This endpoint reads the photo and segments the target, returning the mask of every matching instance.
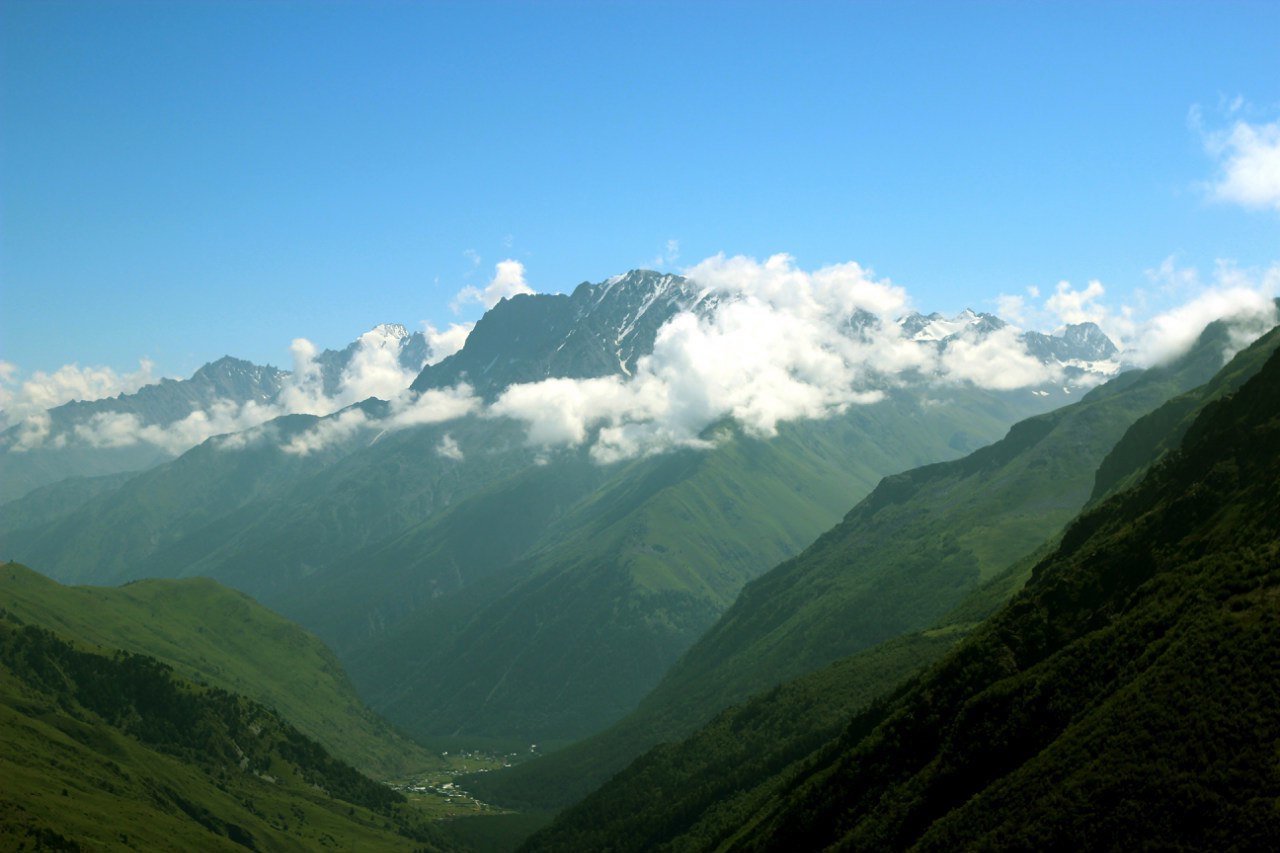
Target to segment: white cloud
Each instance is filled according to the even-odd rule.
[[[142,359],[136,372],[121,375],[111,368],[102,366],[81,368],[78,364],[68,364],[51,373],[36,370],[29,378],[19,381],[20,369],[10,362],[0,362],[0,426],[6,428],[29,417],[74,400],[91,401],[123,394],[133,393],[143,386],[157,381],[153,374],[153,362]]]
[[[1166,362],[1186,352],[1209,323],[1221,319],[1231,319],[1237,323],[1232,344],[1233,350],[1223,354],[1225,359],[1279,322],[1274,300],[1280,292],[1280,262],[1263,271],[1251,273],[1228,263],[1220,263],[1216,270],[1213,284],[1188,301],[1158,314],[1139,327],[1129,348],[1128,357],[1135,365],[1146,366]]]
[[[1168,361],[1187,351],[1208,324],[1219,319],[1231,319],[1236,325],[1232,354],[1277,323],[1273,301],[1280,293],[1280,261],[1265,269],[1243,269],[1229,261],[1218,261],[1209,281],[1194,267],[1182,266],[1172,254],[1144,273],[1152,288],[1132,291],[1129,304],[1112,305],[1105,302],[1106,289],[1098,280],[1081,289],[1076,289],[1067,281],[1060,282],[1040,307],[1021,302],[1022,319],[1028,326],[1054,328],[1066,323],[1095,322],[1122,351],[1122,362],[1143,368]],[[1000,307],[1009,307],[1010,302],[1002,301]]]
[[[328,413],[334,409],[325,399],[322,369],[316,358],[320,351],[306,338],[297,338],[292,341],[290,349],[293,361],[293,368],[276,400],[283,413],[299,413],[321,415]]]
[[[45,411],[28,416],[21,421],[17,433],[16,438],[10,448],[13,452],[25,452],[45,445],[49,440],[52,424],[51,416]],[[59,436],[54,439],[55,446],[65,446],[65,436]]]
[[[1240,205],[1247,208],[1280,210],[1280,121],[1263,124],[1253,124],[1239,119],[1226,129],[1203,134],[1205,149],[1216,162],[1218,172],[1208,186],[1209,197],[1217,201]],[[1198,112],[1193,114],[1193,121],[1199,122]]]
[[[1156,267],[1147,269],[1143,272],[1147,279],[1164,293],[1175,296],[1189,293],[1193,293],[1201,288],[1200,275],[1194,267],[1184,267],[1179,265],[1175,255],[1169,255]]]
[[[1067,280],[1059,282],[1053,295],[1046,300],[1045,307],[1064,324],[1077,324],[1087,322],[1101,323],[1107,316],[1107,310],[1099,301],[1105,293],[1105,289],[1099,280],[1091,280],[1083,290],[1075,290]]]
[[[449,434],[445,434],[437,445],[436,450],[437,454],[441,457],[457,461],[463,461],[465,457],[456,440]]]
[[[472,388],[464,383],[454,387],[445,389],[432,389],[419,393],[406,390],[391,400],[391,416],[379,423],[385,428],[395,430],[419,425],[437,423],[460,418],[478,411],[482,402],[473,395]]]
[[[887,281],[877,280],[857,264],[844,264],[806,273],[784,254],[763,261],[719,255],[685,271],[704,291],[704,309],[677,314],[658,331],[652,354],[639,359],[633,376],[577,380],[558,378],[508,388],[487,412],[524,422],[530,444],[543,448],[587,446],[598,461],[607,462],[682,446],[707,446],[709,427],[730,418],[751,434],[770,437],[785,420],[825,417],[881,398],[879,389],[915,374],[944,383],[967,383],[1000,391],[1067,381],[1059,365],[1044,365],[1026,351],[1015,325],[981,336],[970,329],[941,349],[905,339],[896,320],[911,307],[906,292]],[[1260,277],[1223,264],[1211,289],[1199,288],[1195,298],[1140,325],[1131,306],[1107,306],[1105,286],[1095,279],[1080,289],[1061,281],[1038,307],[1026,301],[1040,298],[1040,290],[1029,286],[1026,297],[1005,297],[1002,307],[1057,328],[1066,323],[1096,322],[1119,344],[1130,343],[1129,360],[1149,364],[1184,351],[1209,321],[1223,316],[1260,318],[1252,336],[1263,332],[1280,276],[1280,265]],[[1168,263],[1154,273],[1188,288],[1199,282],[1196,275]]]
[[[606,461],[683,446],[706,446],[705,429],[724,418],[731,418],[753,435],[771,436],[783,421],[831,415],[851,405],[877,401],[879,392],[864,386],[875,371],[919,368],[930,356],[921,347],[903,340],[892,318],[907,305],[905,292],[887,282],[875,280],[857,264],[843,264],[808,273],[797,268],[789,256],[779,254],[761,263],[750,258],[715,256],[686,271],[688,277],[718,301],[711,313],[680,312],[657,332],[653,352],[638,361],[632,378],[552,379],[506,389],[489,411],[525,422],[530,443],[542,447],[590,445],[595,459]],[[858,311],[878,319],[851,337],[849,321]]]
[[[652,352],[637,361],[631,375],[578,380],[558,378],[508,387],[489,408],[466,385],[416,394],[408,390],[416,372],[399,365],[399,338],[383,329],[362,335],[333,395],[326,397],[317,348],[303,337],[292,342],[293,370],[273,404],[221,402],[165,426],[143,425],[134,414],[102,413],[76,427],[70,438],[93,447],[114,447],[145,441],[176,454],[216,434],[231,435],[218,444],[228,450],[262,440],[279,441],[267,422],[284,414],[306,413],[323,419],[284,442],[285,452],[304,455],[338,443],[359,442],[385,432],[479,415],[512,418],[525,424],[529,444],[545,449],[586,446],[597,461],[608,462],[680,447],[705,447],[717,440],[712,428],[730,419],[749,434],[769,437],[786,421],[826,417],[880,399],[884,390],[914,378],[1004,390],[1063,381],[1060,370],[1044,366],[1026,352],[1013,326],[980,338],[971,329],[943,348],[907,339],[896,321],[912,307],[906,290],[852,262],[805,271],[783,253],[764,260],[716,255],[684,271],[701,295],[697,306],[676,315],[658,330]],[[1225,316],[1255,318],[1232,346],[1242,346],[1276,320],[1270,300],[1280,289],[1280,263],[1262,272],[1220,263],[1207,287],[1194,268],[1181,268],[1171,256],[1147,273],[1164,308],[1145,324],[1133,305],[1109,306],[1106,288],[1096,279],[1079,289],[1063,280],[1043,300],[1038,289],[999,298],[1000,313],[1015,324],[1057,327],[1065,323],[1096,322],[1141,366],[1169,359],[1186,349],[1209,321]],[[104,387],[127,379],[74,368],[62,376],[41,374],[35,388]],[[51,434],[50,418],[41,411],[28,415],[10,448],[20,450],[68,439]],[[453,323],[444,331],[425,325],[433,362],[462,347],[473,325]],[[487,292],[528,292],[519,262],[502,262]],[[387,414],[377,419],[348,406],[372,396],[388,401]],[[11,397],[18,386],[18,369],[0,361],[0,382]],[[455,440],[447,434],[435,451],[447,459],[462,454]]]
[[[552,378],[538,382],[514,385],[507,388],[489,408],[489,414],[524,421],[530,443],[544,447],[581,445],[586,441],[591,428],[607,421],[656,414],[646,410],[645,396],[636,385],[628,387],[617,376],[586,379]]]
[[[521,294],[531,294],[535,292],[525,281],[523,264],[517,260],[508,259],[497,263],[494,277],[483,290],[470,286],[465,287],[458,292],[451,304],[452,310],[458,314],[467,304],[477,303],[487,310],[503,299]]]
[[[1103,302],[1107,290],[1099,280],[1091,280],[1083,289],[1076,289],[1069,281],[1060,281],[1039,307],[1025,305],[1020,318],[1012,319],[1021,326],[1032,328],[1042,328],[1048,331],[1057,330],[1068,324],[1095,323],[1121,349],[1125,349],[1136,330],[1133,318],[1135,313],[1133,306],[1125,305],[1115,308]],[[1027,293],[1034,298],[1041,292],[1032,286]]]
[[[997,315],[1009,322],[1023,326],[1027,320],[1025,298],[1019,295],[1000,294],[997,298]]]
[[[680,254],[680,242],[676,239],[668,239],[664,245],[663,250],[645,265],[656,270],[662,270],[674,264],[679,260]]]
[[[407,391],[417,372],[399,363],[399,339],[379,328],[363,334],[339,379],[337,393],[326,396],[317,347],[303,337],[292,341],[293,368],[273,403],[219,401],[166,424],[145,424],[133,413],[99,412],[71,429],[72,440],[91,447],[106,448],[150,444],[176,455],[216,435],[244,433],[285,414],[329,415],[355,403],[373,397],[394,402],[391,429],[458,416],[454,412],[470,410],[476,404],[449,397],[446,392],[434,392],[410,399]],[[72,365],[53,374],[37,374],[24,385],[26,399],[48,402],[72,389],[78,393],[85,388],[104,388],[114,380],[112,388],[138,385],[149,373],[151,364],[144,362],[142,372],[121,379],[105,369],[81,370]],[[12,444],[12,450],[23,451],[55,442],[64,447],[67,435],[52,435],[51,419],[43,411],[23,419],[24,426]],[[343,419],[344,432],[324,423],[316,428],[321,438],[296,439],[290,452],[305,453],[354,431],[355,417]],[[218,446],[226,450],[248,445],[248,438],[241,441],[222,440]],[[460,334],[454,328],[444,334],[447,340],[456,340]],[[3,368],[0,375],[11,377],[17,372]]]
[[[979,339],[967,332],[951,342],[940,358],[940,370],[942,375],[953,380],[970,382],[981,387],[998,390],[1009,390],[1048,383],[1061,383],[1062,371],[1055,365],[1046,365],[1028,354],[1018,338],[1019,330],[1012,326],[1007,326]]]
[[[344,441],[369,425],[369,420],[362,409],[352,408],[333,417],[323,419],[310,429],[291,438],[281,449],[286,453],[304,456],[322,449],[330,445]]]
[[[427,364],[435,364],[461,350],[475,325],[474,323],[450,323],[447,329],[442,331],[429,323],[424,323],[425,334],[430,348],[430,357]]]
[[[96,448],[114,448],[150,444],[176,455],[214,436],[247,431],[284,413],[279,407],[251,402],[240,404],[227,399],[213,402],[209,408],[192,411],[185,417],[166,424],[144,424],[137,414],[125,412],[97,412],[84,422],[74,425],[71,432],[77,443]],[[43,438],[49,436],[46,426]]]
[[[362,409],[350,408],[321,419],[309,429],[293,437],[281,446],[285,452],[300,455],[316,452],[332,445],[352,441],[364,430],[379,429],[379,434],[457,419],[478,412],[482,404],[468,385],[462,384],[452,388],[428,390],[419,394],[406,388],[390,399],[390,412],[386,417],[372,418],[366,415]],[[245,445],[238,442],[225,442],[219,446],[225,449],[237,449]]]
[[[77,424],[74,429],[75,436],[82,442],[92,447],[101,448],[106,447],[110,448],[137,445],[142,426],[140,418],[135,413],[109,412],[100,412],[93,415],[87,423]]]
[[[418,369],[404,367],[399,360],[399,339],[385,334],[376,329],[362,335],[358,340],[358,345],[342,374],[337,395],[333,398],[335,407],[361,401],[373,397],[384,400],[390,400],[406,389],[417,376]]]

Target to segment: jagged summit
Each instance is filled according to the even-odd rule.
[[[509,385],[553,378],[587,378],[632,375],[639,358],[651,352],[658,328],[679,312],[689,310],[706,317],[734,296],[704,289],[682,276],[636,268],[596,283],[582,282],[569,294],[529,294],[494,305],[478,322],[462,350],[439,363],[425,367],[411,387],[418,391],[468,382],[484,397],[493,398]],[[1070,381],[1087,374],[1105,377],[1117,372],[1116,348],[1096,326],[1082,327],[1071,327],[1054,337],[1032,332],[1017,335],[1030,355],[1046,364],[1063,366]],[[962,339],[974,344],[1010,326],[997,315],[966,308],[954,317],[913,312],[897,321],[902,333],[911,341],[943,351]],[[845,325],[851,335],[879,324],[879,319],[861,312],[849,318]]]
[[[461,381],[469,382],[481,395],[492,397],[510,384],[539,381],[551,377],[584,378],[632,374],[638,358],[651,352],[658,328],[677,313],[697,306],[702,294],[683,276],[636,269],[596,283],[583,282],[569,294],[534,294],[499,302],[477,322],[462,350],[437,364],[427,366],[413,383],[414,390],[447,387]]]
[[[918,341],[940,342],[949,340],[966,333],[988,334],[1006,326],[1006,322],[992,314],[975,312],[968,307],[950,319],[936,312],[925,315],[918,312],[912,312],[899,320],[899,325],[908,338]]]
[[[410,333],[405,325],[397,323],[385,323],[375,326],[368,334],[375,334],[390,340],[399,341],[410,336]]]
[[[1055,361],[1065,364],[1086,364],[1115,361],[1120,353],[1118,348],[1094,322],[1066,325],[1050,335],[1037,332],[1025,332],[1021,338],[1029,353],[1044,361]]]
[[[270,365],[261,365],[228,355],[204,365],[192,374],[191,381],[214,381],[245,377],[260,381],[262,378],[282,375],[282,371]]]

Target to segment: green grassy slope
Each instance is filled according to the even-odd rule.
[[[1275,605],[1280,576],[1280,358],[1276,356],[1235,395],[1209,405],[1189,428],[1181,451],[1160,462],[1137,487],[1106,501],[1071,526],[1058,552],[1039,566],[1025,591],[909,692],[871,718],[855,721],[841,739],[815,755],[784,796],[750,818],[730,843],[737,849],[775,849],[781,843],[807,848],[1030,849],[1054,844],[1080,848],[1265,849],[1280,835],[1280,764],[1280,612]]]
[[[1208,380],[1221,362],[1220,328],[1211,328],[1194,351],[1171,366],[1122,377],[1093,391],[1082,402],[1017,424],[1005,439],[955,462],[932,465],[885,479],[875,491],[800,556],[784,563],[746,587],[735,603],[671,670],[631,715],[612,729],[543,759],[476,780],[476,788],[492,800],[549,809],[579,799],[653,744],[686,736],[717,712],[784,681],[899,636],[929,628],[970,593],[1052,537],[1088,500],[1099,462],[1136,419],[1173,396]]]
[[[153,658],[125,653],[99,654],[75,647],[43,628],[21,624],[11,613],[0,614],[0,732],[0,845],[3,849],[118,850],[437,850],[436,833],[397,793],[337,761],[270,710],[234,694],[185,682]]]
[[[247,596],[206,579],[140,581],[118,588],[63,586],[16,563],[0,566],[0,606],[30,624],[39,625],[78,642],[153,656],[173,667],[180,676],[244,695],[275,709],[330,751],[367,772],[386,779],[438,765],[439,757],[397,733],[363,704],[334,655],[312,634],[261,606]]]

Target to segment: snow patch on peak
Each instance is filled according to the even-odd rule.
[[[366,334],[366,336],[373,335],[390,340],[398,341],[410,337],[410,333],[405,325],[396,323],[384,323],[376,326]]]
[[[970,327],[977,326],[980,331],[990,331],[1005,324],[991,315],[979,314],[966,307],[962,312],[951,318],[946,318],[935,312],[926,316],[918,313],[909,314],[898,321],[899,325],[912,340],[924,342],[941,342],[960,334]]]

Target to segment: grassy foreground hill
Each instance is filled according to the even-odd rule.
[[[685,744],[657,749],[528,843],[527,850],[1020,849],[1271,849],[1280,833],[1280,767],[1274,759],[1280,746],[1280,429],[1280,355],[1272,354],[1257,374],[1235,392],[1207,389],[1190,424],[1168,417],[1161,442],[1183,433],[1181,447],[1154,464],[1143,479],[1080,515],[1014,599],[923,675],[849,718],[838,735],[749,779],[718,778],[689,770],[761,744],[759,732],[803,705],[815,676],[787,685],[721,717]],[[822,676],[836,690],[856,664],[852,658]],[[727,796],[699,797],[692,783],[725,786]]]
[[[261,704],[218,688],[199,686],[174,675],[171,668],[151,657],[123,652],[104,654],[82,648],[3,610],[0,614],[0,731],[0,848],[8,850],[381,850],[396,851],[448,849],[436,842],[437,832],[397,792],[358,773]]]
[[[63,586],[17,563],[0,565],[0,606],[27,624],[39,625],[80,643],[152,656],[169,665],[183,678],[244,695],[275,710],[334,754],[381,779],[438,766],[440,758],[400,734],[363,704],[334,655],[315,636],[243,595],[208,579],[138,581],[119,588]]]

